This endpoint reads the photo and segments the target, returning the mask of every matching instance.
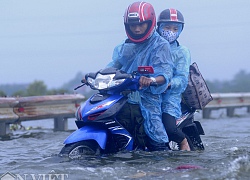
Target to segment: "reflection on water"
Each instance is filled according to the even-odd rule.
[[[10,138],[0,140],[0,176],[6,172],[10,172],[14,174],[47,174],[52,173],[68,175],[66,179],[179,179],[250,179],[250,147],[249,143],[250,133],[249,134],[250,126],[249,117],[238,118],[202,119],[200,120],[206,134],[202,139],[206,149],[202,152],[180,152],[176,151],[170,152],[123,152],[111,155],[97,157],[89,156],[76,160],[70,160],[65,157],[59,157],[58,154],[63,146],[63,140],[73,131],[57,132],[47,128],[16,131]],[[74,122],[71,122],[71,129],[75,128]],[[45,123],[43,120],[43,124],[49,124],[52,128],[51,121]]]

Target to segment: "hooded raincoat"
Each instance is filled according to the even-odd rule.
[[[124,42],[116,47],[115,46],[112,59],[114,60],[108,64],[108,67],[114,67],[122,70],[128,73],[132,73],[133,71],[137,71],[138,66],[152,66],[155,73],[150,76],[155,77],[161,75],[165,77],[166,83],[162,85],[155,87],[152,86],[130,94],[129,101],[127,102],[134,104],[140,104],[141,109],[144,119],[145,119],[144,124],[145,131],[148,136],[155,141],[160,143],[164,143],[168,142],[168,137],[165,129],[162,122],[162,112],[161,108],[162,98],[161,94],[164,92],[173,75],[173,63],[172,58],[170,52],[170,46],[168,42],[163,38],[155,31],[154,31],[151,37],[142,43],[136,43]]]
[[[181,114],[182,114],[181,109],[181,95],[184,91],[186,88],[188,81],[189,69],[191,62],[191,57],[190,52],[187,47],[180,45],[179,45],[178,41],[173,42],[175,43],[171,43],[171,50],[172,58],[174,62],[174,68],[173,77],[171,80],[171,88],[166,91],[163,95],[162,112],[167,113],[176,118],[180,118]]]

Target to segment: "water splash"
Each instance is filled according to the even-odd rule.
[[[244,155],[246,156],[241,156],[232,161],[229,166],[228,170],[225,175],[228,179],[229,177],[231,178],[235,178],[237,179],[238,177],[242,177],[242,175],[245,176],[245,175],[249,175],[250,167],[250,160],[248,155]]]

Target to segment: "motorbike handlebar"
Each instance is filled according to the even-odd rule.
[[[157,86],[159,85],[155,82],[151,82],[150,85],[151,86]]]
[[[108,69],[104,69],[94,73],[89,73],[85,75],[85,79],[84,77],[81,81],[82,84],[81,84],[75,88],[73,89],[76,90],[86,85],[88,85],[88,83],[86,79],[90,77],[94,79],[96,77],[97,73],[100,73],[104,75],[106,74],[110,74],[115,73],[114,79],[120,79],[135,78],[135,79],[139,78],[144,75],[140,73],[141,72],[136,71],[130,74],[131,73],[126,73],[122,71],[112,68],[106,68]],[[159,85],[155,82],[151,82],[150,85],[151,86],[157,86]]]
[[[73,89],[76,90],[84,86],[85,84],[86,83],[82,83],[82,84],[78,86],[75,88]]]

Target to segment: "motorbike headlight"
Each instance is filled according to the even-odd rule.
[[[115,80],[112,78],[116,75],[114,74],[109,74],[103,75],[99,73],[98,73],[96,77],[95,78],[95,79],[89,77],[88,79],[88,83],[93,87],[96,89],[100,90],[109,88],[115,86],[119,85],[126,79],[121,79]]]

